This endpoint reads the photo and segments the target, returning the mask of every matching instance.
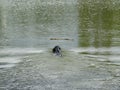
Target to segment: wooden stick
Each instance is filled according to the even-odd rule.
[[[50,40],[72,40],[74,39],[64,38],[50,38]]]

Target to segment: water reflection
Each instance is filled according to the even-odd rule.
[[[96,47],[110,47],[112,44],[112,40],[113,36],[112,34],[114,31],[113,25],[114,21],[113,8],[112,9],[109,7],[109,3],[102,3],[98,2],[100,3],[93,2],[95,3],[90,2],[82,1],[82,3],[79,3],[79,29],[80,27],[79,32],[80,36],[79,37],[79,45],[83,47],[93,46]]]
[[[4,40],[5,36],[4,35],[4,27],[5,29],[4,21],[6,20],[3,20],[4,16],[4,14],[3,10],[4,10],[2,6],[0,6],[0,46],[3,46],[5,41]]]
[[[4,6],[4,10],[0,10],[2,11],[0,12],[5,11],[6,13],[2,15],[7,17],[5,18],[0,17],[3,21],[7,18],[7,22],[5,22],[6,26],[7,27],[3,30],[6,38],[5,38],[2,36],[0,38],[4,38],[4,42],[2,42],[2,44],[6,41],[7,41],[3,46],[22,47],[52,47],[57,44],[57,45],[61,45],[65,47],[68,47],[67,43],[68,45],[69,43],[70,47],[74,47],[77,46],[77,42],[76,41],[77,35],[76,36],[73,34],[77,34],[77,25],[76,23],[78,22],[75,22],[77,18],[77,11],[75,5],[70,5],[69,3],[62,1],[61,2],[55,1],[50,1],[49,3],[42,1],[32,0],[28,1],[24,0],[23,1],[15,0],[14,1],[6,2],[2,3],[7,5]],[[59,40],[51,41],[50,38],[65,38],[74,40],[75,41],[65,40]],[[1,30],[0,30],[1,32],[3,31]]]
[[[61,45],[66,46],[66,44],[73,45],[69,47],[76,47],[79,42],[79,47],[87,47],[91,46],[96,47],[105,47],[118,46],[119,44],[118,40],[119,38],[119,22],[120,24],[119,17],[119,12],[120,14],[118,3],[115,1],[111,1],[107,0],[103,2],[90,0],[85,1],[83,0],[78,0],[76,4],[66,4],[69,2],[59,1],[54,1],[49,2],[45,1],[29,0],[31,1],[22,0],[24,1],[15,0],[14,1],[6,2],[3,3],[0,8],[0,37],[1,43],[0,41],[1,46],[13,46],[19,47],[23,46],[26,47],[31,46],[29,47],[45,46],[50,44],[54,45],[55,43],[54,41],[50,41],[49,38],[62,38],[60,37],[74,39],[74,41],[55,41],[58,42],[56,43]],[[79,41],[77,37],[77,36],[79,33]]]

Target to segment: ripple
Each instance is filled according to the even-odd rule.
[[[120,65],[120,51],[119,53],[120,47],[116,47],[104,48],[98,48],[91,47],[87,48],[75,48],[70,50],[72,51],[79,54],[84,55],[84,56],[89,58],[93,58],[98,61],[105,62],[107,62],[109,64]]]
[[[8,64],[6,65],[0,65],[0,69],[5,68],[10,68],[15,66],[15,64]]]
[[[20,57],[3,57],[1,58],[0,59],[0,68],[8,68],[13,67],[22,60],[20,60]]]
[[[81,53],[92,54],[98,54],[96,53],[101,54],[105,54],[103,55],[107,54],[118,55],[120,55],[120,51],[119,53],[120,47],[116,47],[104,48],[98,48],[91,47],[87,48],[76,48],[69,50],[77,53]]]
[[[25,55],[32,54],[40,53],[44,51],[45,50],[30,48],[4,48],[0,50],[0,68],[9,68],[13,67],[18,63],[20,63],[22,59]]]

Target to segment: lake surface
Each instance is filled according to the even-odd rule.
[[[38,70],[42,67],[41,72],[45,75],[49,76],[52,75],[47,68],[56,68],[54,72],[59,76],[57,72],[61,71],[63,75],[62,80],[67,80],[67,74],[71,74],[70,81],[71,83],[64,85],[72,85],[79,88],[79,84],[83,88],[85,84],[89,86],[84,90],[90,90],[88,89],[95,90],[95,85],[98,89],[99,87],[96,86],[95,82],[91,82],[92,84],[88,85],[88,80],[83,84],[75,82],[74,74],[79,76],[79,69],[84,73],[89,74],[89,68],[94,67],[98,69],[99,68],[102,73],[107,73],[104,76],[100,75],[100,77],[103,80],[108,81],[114,78],[113,83],[119,82],[120,72],[119,67],[120,69],[120,1],[118,0],[59,0],[49,0],[51,1],[45,0],[0,0],[0,75],[6,75],[7,72],[10,72],[9,69],[13,72],[19,70],[23,70],[21,63],[23,63],[23,67],[27,68],[25,67],[33,66],[29,69],[34,70],[34,69]],[[51,52],[52,48],[56,45],[59,45],[63,51],[63,58],[54,57]],[[5,77],[1,77],[0,80],[4,80],[0,87],[1,89],[6,90],[5,85],[8,82],[5,78],[9,79],[7,76]],[[71,87],[63,86],[61,90],[65,90],[66,87],[69,90],[80,90]],[[119,85],[115,84],[117,89],[112,88],[108,88],[108,90],[117,90],[120,88]],[[29,89],[24,89],[20,83],[23,83],[18,80],[18,82],[21,86],[18,90],[27,90]],[[57,83],[52,86],[60,85],[58,83],[62,86],[62,81],[54,81]],[[62,70],[67,72],[69,67],[72,71],[64,75],[64,72]],[[30,90],[40,90],[36,85],[36,89],[31,88]],[[86,69],[82,69],[79,67],[85,67],[83,66],[89,67]],[[53,90],[58,90],[59,86],[55,89],[55,87],[51,89]],[[37,66],[37,62],[41,65],[42,66]],[[110,79],[106,79],[107,74]],[[26,68],[23,74],[26,74]],[[95,73],[98,73],[96,69],[95,68]],[[57,65],[61,68],[57,69]],[[67,69],[61,67],[65,67],[66,64]],[[109,71],[112,75],[108,75]],[[104,85],[102,90],[105,90]],[[53,64],[57,64],[55,65],[49,65],[53,63]],[[74,71],[78,73],[73,74]],[[10,87],[9,83],[7,89]],[[59,66],[61,63],[64,65]],[[41,90],[44,90],[42,87],[41,86]],[[45,90],[50,89],[52,88],[47,88]],[[2,74],[3,71],[6,74]],[[87,76],[83,77],[83,78],[87,78]],[[13,79],[17,79],[14,76]],[[107,83],[109,87],[110,84]],[[94,78],[91,75],[90,77]],[[26,64],[27,61],[28,66]],[[14,83],[10,80],[10,82]],[[61,61],[56,60],[62,60]],[[36,64],[36,66],[33,65]],[[80,80],[80,78],[77,79]],[[53,78],[55,77],[50,77]],[[16,90],[18,89],[13,89]]]
[[[95,1],[91,0],[83,1],[85,0],[61,0],[57,1],[57,0],[48,1],[28,0],[30,1],[25,0],[19,1],[21,0],[1,0],[0,9],[0,44],[1,50],[0,54],[4,49],[4,53],[8,53],[9,49],[13,52],[16,52],[15,48],[17,48],[21,50],[21,53],[24,53],[25,50],[23,51],[20,49],[50,49],[52,48],[56,45],[60,45],[62,48],[67,50],[76,48],[81,49],[87,48],[88,50],[93,48],[98,49],[96,53],[100,50],[107,50],[106,52],[111,55],[111,53],[116,55],[116,53],[119,60],[120,40],[119,41],[120,36],[120,19],[119,15],[120,11],[120,5],[119,7],[120,2],[116,0],[112,1],[106,0],[105,2],[101,2],[100,0]],[[1,54],[2,59],[4,55]]]

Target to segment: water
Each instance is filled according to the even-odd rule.
[[[63,90],[67,89],[68,90],[103,90],[119,90],[120,72],[119,68],[120,66],[120,20],[120,1],[118,0],[72,0],[28,0],[0,0],[0,77],[0,89],[3,90],[29,90]],[[55,45],[59,45],[63,51],[63,57],[61,58],[52,55],[51,50]]]
[[[0,11],[0,43],[1,51],[4,47],[5,48],[4,52],[8,53],[8,49],[13,49],[13,52],[18,50],[16,48],[22,49],[27,48],[31,49],[33,48],[38,49],[42,48],[44,49],[48,49],[52,48],[56,45],[60,45],[63,49],[68,49],[66,50],[77,48],[90,48],[88,47],[101,48],[102,51],[104,47],[109,49],[113,48],[109,53],[114,52],[114,48],[114,47],[118,49],[120,44],[119,38],[120,30],[119,32],[120,27],[119,22],[120,24],[119,15],[119,1],[109,1],[101,2],[98,0],[94,2],[92,2],[92,0],[85,1],[81,0],[79,1],[75,0],[67,1],[69,0],[64,1],[60,0],[61,1],[42,1],[32,0],[28,1],[24,0],[20,1],[18,0],[11,0],[7,1],[1,0]],[[25,53],[27,51],[21,51],[21,53]]]

